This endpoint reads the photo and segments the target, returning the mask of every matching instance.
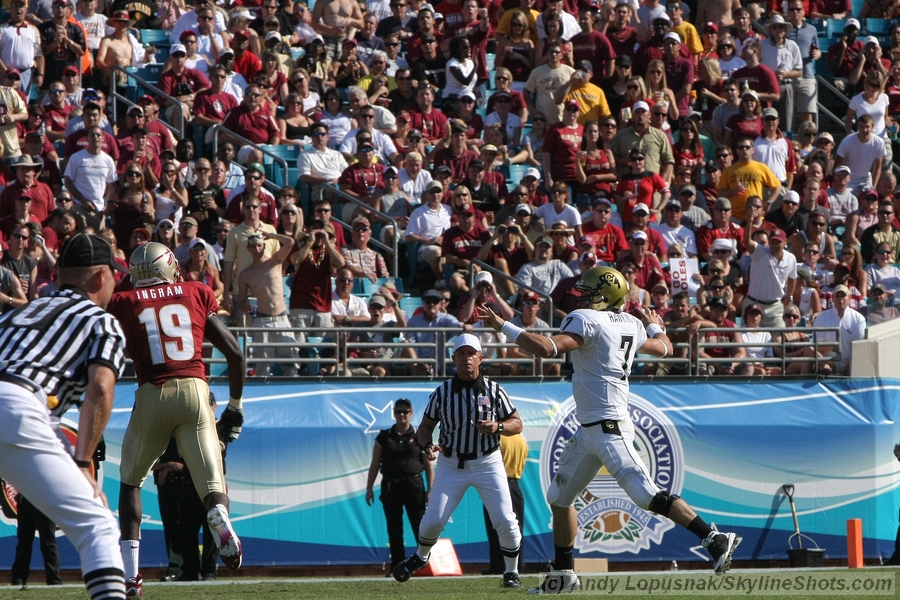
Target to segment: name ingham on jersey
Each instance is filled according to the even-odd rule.
[[[55,416],[60,416],[73,405],[80,405],[81,398],[88,385],[88,367],[92,364],[106,364],[120,378],[124,370],[124,333],[114,317],[88,299],[80,290],[68,288],[46,297],[40,297],[0,317],[0,372],[18,377],[39,387],[48,396],[55,396],[59,402],[50,412]]]

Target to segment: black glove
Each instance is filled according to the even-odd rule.
[[[243,409],[235,409],[229,405],[224,411],[220,420],[220,426],[222,427],[224,442],[229,443],[235,441],[239,438],[241,432],[244,419]]]

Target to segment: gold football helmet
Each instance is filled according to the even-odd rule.
[[[583,308],[591,308],[598,311],[617,310],[623,307],[628,291],[628,285],[623,275],[614,268],[603,266],[592,268],[582,275],[580,280],[575,284],[575,289],[582,293]]]
[[[132,283],[137,288],[176,282],[179,276],[180,270],[179,264],[171,250],[164,245],[156,242],[150,242],[134,250],[130,258],[129,269]]]

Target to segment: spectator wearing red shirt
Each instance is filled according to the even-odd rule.
[[[652,20],[652,35],[647,41],[643,42],[637,50],[634,57],[634,73],[644,74],[650,62],[654,60],[663,60],[665,55],[664,50],[664,40],[670,31],[671,21],[667,14],[663,13]],[[681,42],[679,52],[682,57],[688,59],[693,59],[686,45]]]
[[[635,50],[638,42],[636,29],[630,25],[633,10],[632,6],[624,2],[619,2],[615,9],[613,22],[608,25],[605,33],[617,56],[624,55],[634,58]]]
[[[666,250],[665,238],[654,228],[650,227],[650,212],[647,206],[643,204],[638,204],[634,207],[633,214],[633,219],[631,227],[626,230],[626,239],[631,236],[634,232],[640,231],[646,234],[647,238],[647,244],[646,248],[649,253],[653,253],[660,261],[665,260]]]
[[[151,139],[150,142],[152,147],[158,147],[160,152],[174,148],[173,136],[165,126],[158,121],[159,111],[159,107],[155,99],[149,95],[145,95],[138,98],[137,103],[142,109],[146,117],[146,123],[144,126],[148,131]]]
[[[497,226],[492,236],[480,249],[477,255],[478,259],[489,264],[505,274],[515,277],[522,266],[533,260],[534,246],[513,218],[509,218],[502,224]],[[506,298],[515,294],[516,290],[512,281],[502,278],[495,282]]]
[[[611,201],[606,198],[598,198],[592,210],[592,219],[582,225],[583,236],[589,238],[594,246],[597,259],[611,264],[615,262],[619,252],[627,250],[628,248],[624,231],[617,226],[610,223],[611,207]]]
[[[599,86],[604,78],[613,75],[613,66],[616,52],[607,36],[593,28],[597,14],[594,8],[581,10],[579,17],[579,24],[581,28],[581,32],[570,39],[573,47],[573,64],[578,64],[585,59],[593,65],[591,83]]]
[[[566,183],[570,190],[569,196],[574,197],[574,191],[580,187],[577,170],[576,161],[577,155],[581,150],[584,133],[584,127],[577,122],[582,110],[576,100],[568,100],[565,106],[563,119],[550,127],[545,135],[542,150],[542,159],[545,189],[549,189],[556,182]]]
[[[243,100],[239,106],[229,112],[223,122],[223,128],[238,133],[243,137],[256,144],[278,144],[279,138],[279,128],[272,115],[263,105],[263,91],[258,85],[252,84],[247,86]],[[262,162],[263,158],[261,153],[226,132],[221,132],[219,141],[229,141],[240,147],[237,156],[237,162],[244,164],[251,162]]]
[[[625,263],[633,263],[636,268],[636,277],[635,284],[642,289],[649,291],[654,285],[665,281],[663,272],[660,263],[655,254],[648,251],[648,237],[645,231],[636,231],[628,238],[629,250],[615,263],[620,270]]]
[[[457,269],[451,276],[448,282],[452,291],[458,295],[466,294],[470,290],[465,276],[470,268],[472,259],[476,258],[483,245],[489,242],[491,235],[486,229],[476,227],[475,210],[471,204],[465,203],[458,207],[459,224],[452,227],[442,234],[442,255],[447,265],[451,265]]]
[[[222,123],[228,113],[238,107],[238,102],[234,95],[224,91],[224,86],[228,76],[227,69],[221,65],[210,66],[209,73],[210,87],[197,93],[194,98],[193,111],[195,122],[202,127],[210,128],[215,125]],[[208,130],[206,143],[212,143],[212,131]]]
[[[317,218],[309,224],[309,233],[299,241],[299,250],[291,256],[291,261],[296,267],[290,295],[290,316],[292,327],[313,327],[323,329],[331,328],[333,324],[331,313],[332,299],[332,285],[331,276],[332,270],[337,271],[345,265],[345,260],[340,252],[338,243],[329,236],[327,224]],[[297,339],[304,341],[304,334],[300,334]]]
[[[383,176],[385,169],[384,165],[375,162],[375,147],[370,143],[364,143],[359,146],[356,155],[357,161],[343,171],[338,181],[340,189],[350,195],[363,199],[373,196],[376,192],[384,190]]]
[[[153,154],[158,157],[161,152],[159,137],[149,136],[149,130],[147,127],[147,118],[143,109],[139,106],[132,106],[127,112],[124,125],[117,131],[116,140],[119,147],[120,153],[133,152],[132,132],[136,129],[144,129],[148,131],[148,146]]]
[[[196,93],[210,87],[210,82],[204,74],[197,70],[186,67],[186,48],[181,44],[176,44],[171,47],[170,58],[171,69],[164,72],[158,78],[157,87],[164,93],[175,98],[181,106],[181,113],[185,121],[192,121],[192,109]],[[179,110],[175,103],[160,95],[160,105],[166,107],[166,116],[169,123],[177,123]]]
[[[49,92],[49,104],[43,106],[47,128],[47,135],[53,142],[64,138],[65,129],[70,117],[70,115],[75,106],[67,103],[67,96],[65,86],[59,82],[55,82],[51,84]]]
[[[429,85],[423,85],[417,89],[415,106],[408,109],[411,119],[410,124],[411,128],[419,130],[422,134],[424,140],[430,145],[434,145],[446,138],[448,123],[448,118],[438,109],[433,106],[435,97],[433,88]]]
[[[747,65],[735,71],[732,76],[732,80],[736,81],[740,84],[742,91],[745,87],[745,82],[749,89],[756,91],[760,102],[771,103],[777,102],[781,96],[781,88],[776,75],[771,69],[761,63],[761,48],[758,40],[750,40],[744,46],[741,56]]]
[[[691,90],[694,79],[694,57],[686,58],[679,53],[684,46],[680,36],[674,32],[669,32],[664,39],[664,53],[663,60],[665,67],[667,87],[674,92],[680,117],[686,117],[690,111]]]
[[[242,30],[234,33],[234,37],[231,46],[235,53],[234,66],[234,71],[240,73],[247,82],[251,81],[262,69],[261,59],[249,49],[251,35],[250,30]]]
[[[486,54],[487,43],[492,32],[487,8],[479,8],[478,0],[462,0],[461,19],[455,22],[439,8],[447,2],[442,2],[435,11],[445,15],[444,39],[440,44],[440,48],[445,56],[449,54],[450,42],[456,36],[464,36],[471,43],[471,56],[475,63],[477,79],[482,81],[488,79],[489,75],[487,67]]]
[[[622,203],[620,210],[623,223],[630,224],[633,219],[633,212],[639,204],[649,207],[654,204],[654,193],[660,193],[660,202],[651,214],[651,220],[655,220],[655,215],[659,212],[658,207],[665,205],[671,195],[669,186],[659,174],[645,169],[645,154],[640,148],[633,148],[629,153],[630,171],[621,177],[615,192],[617,200]]]
[[[153,152],[149,144],[149,134],[145,128],[137,127],[132,129],[128,149],[122,151],[120,159],[117,163],[117,172],[120,178],[124,180],[123,175],[128,166],[132,164],[137,164],[146,174],[148,166],[153,175],[157,180],[161,177],[162,165],[157,153]],[[155,187],[155,182],[148,182],[148,187]]]
[[[730,303],[723,297],[712,297],[707,304],[710,321],[700,321],[700,329],[717,328],[724,328],[735,329],[734,333],[728,332],[722,332],[701,334],[703,342],[742,343],[743,339],[736,328],[736,324],[727,318]],[[745,358],[746,350],[742,347],[703,346],[699,351],[699,358]],[[710,363],[702,362],[700,366],[700,373],[705,375],[712,374],[726,375],[741,374],[747,367],[749,363]]]
[[[243,223],[245,219],[243,208],[244,203],[249,200],[255,199],[259,202],[260,208],[259,218],[262,222],[273,226],[277,226],[277,201],[271,193],[264,189],[265,173],[264,166],[258,163],[253,163],[248,166],[245,178],[245,188],[238,194],[233,194],[229,197],[225,216],[228,220],[237,225]]]
[[[852,8],[851,0],[810,0],[808,7],[804,1],[804,8],[809,18],[842,20],[851,14]]]
[[[71,134],[65,138],[64,155],[67,160],[72,154],[88,147],[87,130],[94,126],[99,126],[101,117],[101,107],[97,104],[92,102],[85,105],[82,114],[84,124],[84,128]],[[101,150],[112,157],[117,162],[119,158],[119,153],[118,144],[113,136],[104,130],[102,130],[102,141]]]
[[[696,237],[698,253],[704,261],[712,258],[709,248],[716,239],[726,239],[733,240],[733,244],[739,254],[744,252],[743,228],[731,221],[731,202],[726,198],[718,198],[711,209],[711,220],[696,231]]]
[[[479,159],[479,155],[467,147],[467,127],[464,123],[454,121],[450,126],[451,134],[450,145],[434,152],[432,160],[434,168],[445,166],[451,170],[451,178],[454,183],[459,183],[466,178],[469,164],[473,161]]]
[[[30,155],[24,154],[15,159],[11,167],[15,174],[15,181],[8,185],[0,195],[0,215],[6,216],[15,214],[16,201],[23,193],[27,192],[31,198],[30,214],[37,218],[38,222],[45,222],[55,207],[54,194],[49,186],[38,181],[38,175],[42,168],[42,163],[36,162]]]

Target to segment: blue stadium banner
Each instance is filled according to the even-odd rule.
[[[742,539],[736,560],[785,560],[793,523],[783,484],[793,484],[801,529],[832,558],[846,558],[846,519],[862,518],[866,558],[891,556],[898,525],[900,466],[891,451],[900,438],[900,380],[848,380],[723,383],[635,382],[631,388],[631,415],[636,431],[635,445],[658,485],[685,498],[702,517],[719,528],[737,532]],[[249,384],[245,396],[246,420],[241,438],[228,449],[227,474],[233,522],[244,544],[244,565],[389,564],[386,527],[380,502],[369,508],[364,501],[366,477],[376,434],[392,425],[392,401],[405,396],[413,402],[417,424],[436,382],[372,382],[337,381]],[[578,517],[577,555],[623,561],[709,560],[696,538],[668,520],[635,506],[603,469],[576,502]],[[570,383],[509,382],[504,385],[523,418],[530,453],[522,484],[526,500],[525,561],[544,563],[553,555],[549,509],[543,498],[561,452],[577,426]],[[453,541],[461,562],[488,562],[487,545],[480,500],[471,489],[443,533]],[[102,469],[103,487],[112,508],[117,506],[121,444],[133,401],[135,385],[119,384],[107,436],[107,460]],[[143,491],[142,567],[167,565],[155,486],[149,477]],[[15,520],[0,516],[1,553],[11,564],[15,545]],[[79,563],[71,544],[60,538],[63,568],[77,568]],[[228,398],[227,384],[211,385],[218,398]],[[414,538],[407,525],[406,544],[412,548]],[[40,555],[36,547],[33,568],[40,569]],[[67,421],[77,424],[77,414],[68,414]]]

